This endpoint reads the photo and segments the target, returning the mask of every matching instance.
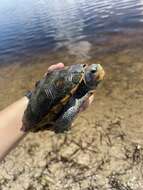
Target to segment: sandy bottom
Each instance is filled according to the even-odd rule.
[[[92,190],[143,190],[143,50],[141,42],[143,41],[142,36],[137,34],[136,39],[133,34],[112,37],[109,43],[98,46],[96,45],[90,49],[90,57],[84,62],[92,63],[97,62],[102,64],[106,71],[106,77],[103,84],[98,89],[94,102],[85,112],[81,113],[74,123],[72,130],[64,134],[55,134],[50,131],[40,132],[36,134],[28,134],[26,138],[22,141],[16,149],[12,151],[0,165],[0,190]],[[1,109],[19,98],[25,93],[27,89],[31,89],[36,80],[40,78],[47,68],[47,66],[58,60],[69,64],[76,61],[80,61],[74,56],[63,50],[57,55],[36,61],[35,64],[27,64],[26,67],[20,64],[0,68],[0,107]]]

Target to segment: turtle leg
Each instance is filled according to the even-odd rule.
[[[63,111],[56,121],[55,122],[54,126],[55,132],[60,133],[58,132],[63,132],[69,129],[73,121],[76,117],[82,108],[82,107],[89,97],[90,95],[90,93],[85,93],[87,94],[79,98],[75,97],[72,97],[68,104],[65,107]]]

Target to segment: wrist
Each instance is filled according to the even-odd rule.
[[[7,108],[0,112],[0,160],[2,160],[7,153],[14,147],[18,144],[18,142],[28,133],[21,131],[22,124],[22,120],[24,112],[28,104],[29,99],[25,97],[21,98],[21,99],[9,106]]]

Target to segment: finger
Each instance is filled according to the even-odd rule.
[[[62,63],[56,63],[58,64],[51,65],[48,69],[48,71],[43,75],[45,76],[52,71],[56,70],[54,69],[59,69],[64,67],[64,64]]]
[[[64,64],[63,63],[60,63],[52,65],[48,68],[48,71],[43,75],[45,76],[50,72],[56,69],[59,69],[64,67]]]
[[[48,68],[48,72],[51,71],[56,70],[54,69],[59,69],[64,67],[64,64],[63,63],[59,63],[57,64],[52,65]]]

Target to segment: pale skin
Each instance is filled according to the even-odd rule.
[[[21,130],[23,124],[22,121],[23,115],[26,108],[28,104],[28,100],[29,101],[27,97],[22,97],[22,98],[6,108],[0,112],[0,161],[4,160],[2,159],[12,150],[27,134],[28,133]],[[59,63],[54,65],[53,65],[48,68],[48,72],[58,68],[63,68],[64,66],[64,64],[63,63]],[[82,111],[93,101],[94,97],[94,95],[91,95],[87,101],[85,103],[81,111]]]

